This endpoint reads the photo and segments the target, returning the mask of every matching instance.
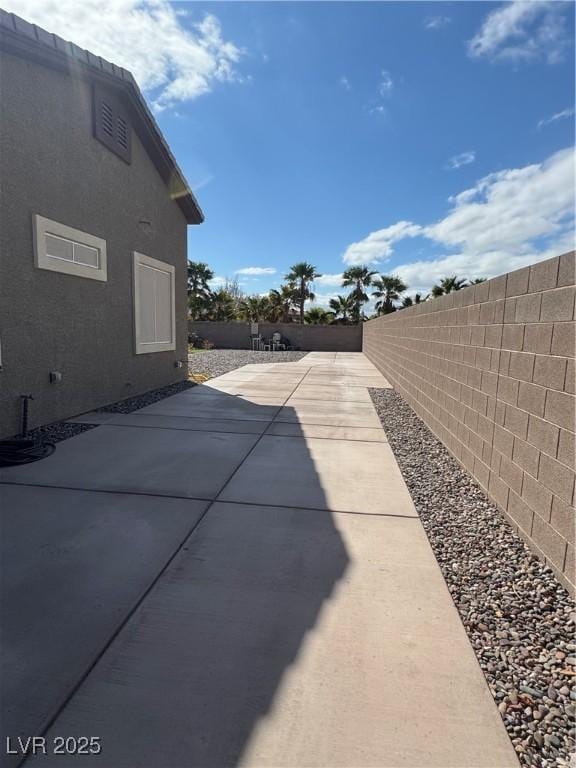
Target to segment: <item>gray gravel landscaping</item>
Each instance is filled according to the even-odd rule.
[[[294,362],[305,356],[308,352],[254,352],[246,350],[208,350],[189,354],[189,374],[202,376],[207,379],[221,375],[249,363]],[[181,381],[95,409],[95,412],[128,414],[197,385],[194,381]],[[62,421],[28,431],[28,438],[55,443],[67,439],[100,425]]]
[[[26,436],[28,439],[37,440],[41,442],[56,443],[68,439],[97,426],[96,424],[73,423],[62,421],[29,430]]]
[[[231,350],[217,349],[219,350],[197,351],[189,354],[189,374],[195,374],[204,375],[210,378],[222,375],[244,365],[257,363],[284,362],[295,362],[306,356],[309,352],[296,351],[280,352],[266,352],[243,350]]]
[[[575,743],[576,690],[573,685],[576,670],[575,607],[568,593],[555,577],[551,569],[539,561],[471,477],[450,454],[403,399],[393,390],[372,389],[370,393],[451,594],[521,763],[538,768],[569,766]]]
[[[128,414],[157,402],[165,398],[176,394],[197,385],[193,382],[187,381],[181,381],[160,388],[107,405],[97,409],[96,412],[104,412]]]

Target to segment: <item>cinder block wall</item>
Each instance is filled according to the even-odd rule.
[[[284,337],[288,339],[292,345],[306,351],[329,351],[360,352],[362,348],[362,325],[349,326],[333,325],[301,325],[297,323],[259,323],[259,333],[265,338],[271,338],[273,333],[278,332]],[[189,332],[193,332],[211,341],[217,348],[240,349],[251,349],[251,324],[242,322],[189,321]]]
[[[574,509],[575,375],[575,253],[571,252],[428,302],[364,323],[363,351],[503,511],[534,550],[552,566],[562,581],[573,589],[575,580],[574,549],[575,513]]]

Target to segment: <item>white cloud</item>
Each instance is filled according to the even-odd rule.
[[[393,271],[407,283],[413,292],[428,293],[432,285],[445,276],[454,275],[471,279],[482,277],[491,278],[559,255],[574,249],[575,245],[573,233],[566,233],[554,241],[553,245],[543,250],[533,249],[517,253],[507,250],[495,250],[476,255],[466,252],[445,256],[439,259],[427,261],[422,260],[397,266]]]
[[[155,108],[159,110],[193,99],[210,91],[216,83],[241,79],[234,68],[244,53],[233,43],[223,39],[219,20],[213,14],[206,14],[202,20],[194,23],[187,22],[189,14],[178,11],[166,0],[45,0],[3,0],[2,7],[106,59],[131,71],[141,88],[148,93]]]
[[[445,218],[425,230],[425,236],[447,246],[460,246],[468,253],[477,254],[495,251],[524,252],[533,250],[530,244],[537,239],[551,236],[564,230],[573,218],[574,196],[574,157],[571,149],[566,149],[556,153],[542,163],[493,173],[483,178],[471,189],[466,190],[453,198],[454,207]]]
[[[324,274],[320,277],[315,279],[314,283],[317,285],[329,287],[340,287],[342,282],[342,273],[335,274]]]
[[[394,82],[390,73],[386,70],[382,70],[380,74],[380,80],[378,88],[379,97],[383,99],[387,99],[391,97],[394,86]],[[378,103],[378,99],[374,98],[372,101],[372,106],[367,107],[369,114],[383,116],[387,115],[387,110],[384,104]]]
[[[452,157],[449,161],[448,165],[450,169],[457,169],[465,165],[472,164],[475,160],[475,151],[467,151]]]
[[[385,97],[389,95],[393,89],[394,83],[390,73],[386,70],[381,70],[381,78],[379,86],[379,92],[382,97]]]
[[[335,293],[321,293],[315,292],[315,299],[307,304],[307,306],[318,306],[329,310],[329,303],[331,299],[335,299],[338,295]]]
[[[445,248],[448,253],[432,260],[421,260],[396,266],[393,271],[405,280],[412,290],[427,291],[434,282],[446,275],[455,274],[469,278],[491,277],[574,249],[574,154],[571,148],[554,154],[542,163],[497,172],[480,179],[475,185],[450,199],[451,207],[446,216],[437,222],[425,227],[403,221],[371,235],[363,241],[350,245],[343,259],[349,263],[364,263],[391,255],[393,243],[405,237],[421,236]]]
[[[555,63],[561,59],[568,42],[565,19],[563,15],[564,7],[569,4],[550,0],[514,0],[505,3],[488,14],[480,30],[468,44],[469,55],[478,58],[485,57],[493,61],[509,61],[514,62],[534,60],[541,58],[550,63]]]
[[[424,26],[428,29],[438,29],[442,28],[446,26],[451,22],[451,18],[447,16],[433,16],[427,17],[424,21]]]
[[[350,91],[352,87],[348,78],[344,76],[342,76],[339,81],[340,84],[345,90]]]
[[[343,256],[343,262],[351,266],[376,262],[388,258],[393,252],[392,245],[403,238],[418,236],[421,232],[421,227],[407,221],[400,221],[386,228],[371,233],[364,239],[348,246]]]
[[[386,114],[386,108],[382,105],[378,105],[369,109],[370,114],[377,114],[382,115]]]
[[[270,275],[276,274],[277,270],[271,267],[246,267],[236,271],[236,274],[253,276]]]
[[[568,118],[574,116],[575,112],[575,108],[567,108],[551,116],[551,117],[543,119],[539,121],[537,127],[539,130],[543,127],[550,124],[562,119]]]
[[[223,286],[226,282],[227,278],[223,276],[215,276],[213,279],[208,281],[208,283],[211,289],[216,289]]]

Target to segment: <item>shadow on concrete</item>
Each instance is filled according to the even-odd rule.
[[[2,535],[3,733],[14,738],[47,734],[50,744],[55,736],[98,736],[103,749],[99,755],[54,755],[26,758],[27,765],[102,766],[109,768],[220,768],[239,764],[257,725],[272,710],[276,693],[348,565],[347,552],[329,511],[286,508],[280,494],[273,507],[216,500],[260,440],[269,422],[269,405],[251,405],[246,433],[252,440],[240,450],[226,478],[208,498],[194,498],[194,483],[187,497],[172,498],[165,494],[173,473],[193,469],[200,434],[193,414],[209,396],[225,427],[226,412],[249,398],[220,394],[187,397],[189,411],[169,442],[163,437],[153,466],[160,494],[150,488],[150,453],[154,454],[154,431],[167,429],[148,414],[145,428],[133,424],[110,429],[106,424],[60,444],[54,456],[39,464],[0,472]],[[121,492],[116,452],[125,438],[132,445],[136,434],[138,445],[127,464],[127,492]],[[204,419],[210,461],[218,462],[218,441],[210,443]],[[19,765],[22,755],[3,756],[3,766]],[[223,444],[243,427],[235,422],[233,433],[217,432]],[[259,434],[253,434],[260,406],[265,413]],[[93,472],[74,472],[72,457]],[[196,436],[188,455],[185,434]],[[274,477],[262,476],[261,482],[274,485]],[[317,477],[316,500],[324,492]],[[303,452],[308,452],[301,434],[286,440],[301,439]],[[106,449],[107,433],[117,442]],[[170,451],[180,435],[176,456]],[[140,479],[147,490],[137,491]]]

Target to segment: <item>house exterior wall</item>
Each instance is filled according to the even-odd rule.
[[[508,517],[535,552],[548,562],[567,586],[574,587],[574,490],[575,392],[574,353],[575,258],[574,251],[423,304],[370,321],[364,325],[363,351]]]
[[[301,325],[297,323],[259,323],[259,333],[265,338],[270,338],[274,332],[278,332],[288,339],[293,346],[305,351],[331,351],[360,352],[362,348],[362,326],[318,325]],[[225,349],[251,349],[251,324],[242,322],[189,321],[189,331],[209,340],[218,348]]]
[[[175,369],[174,360],[186,360],[187,341],[186,252],[186,221],[180,209],[170,198],[167,188],[133,130],[132,162],[130,166],[92,137],[92,84],[71,72],[58,71],[4,52],[0,61],[0,193],[1,197],[0,248],[0,339],[2,347],[2,367],[0,371],[0,437],[19,432],[20,394],[32,394],[30,427],[47,424],[184,378],[187,368]],[[134,250],[174,265],[176,272],[176,350],[140,355],[134,354],[132,254]],[[35,213],[107,240],[107,278],[105,282],[34,268],[33,217]],[[49,371],[61,371],[62,382],[50,384]],[[150,227],[139,223],[142,219],[151,221]]]

